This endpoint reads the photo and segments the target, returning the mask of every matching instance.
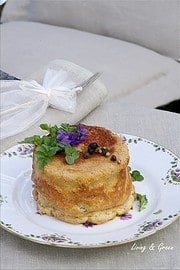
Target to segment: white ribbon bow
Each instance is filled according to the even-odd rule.
[[[42,85],[37,82],[33,80],[29,81],[7,81],[1,82],[2,87],[1,96],[1,138],[3,138],[16,134],[25,130],[31,126],[43,116],[48,106],[67,112],[74,113],[76,108],[76,103],[77,91],[81,91],[83,87],[75,87],[75,82],[68,78],[68,74],[63,70],[56,71],[58,70],[47,69],[43,81]]]
[[[82,87],[75,87],[75,82],[68,78],[68,73],[62,70],[58,71],[50,69],[47,69],[47,70],[44,77],[42,85],[33,80],[29,81],[21,81],[19,85],[22,90],[31,91],[33,91],[42,94],[46,96],[48,100],[48,105],[59,110],[61,110],[73,113],[75,112],[76,104],[76,92],[82,90]]]

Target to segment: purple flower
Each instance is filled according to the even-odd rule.
[[[180,168],[176,168],[174,172],[174,175],[178,178],[180,178]]]
[[[145,231],[149,231],[153,230],[157,228],[163,224],[163,222],[159,220],[157,220],[153,222],[148,222],[144,225],[142,226],[142,230]]]
[[[121,221],[122,220],[128,220],[132,218],[132,215],[129,213],[127,213],[120,216]]]
[[[81,225],[85,226],[86,228],[90,227],[94,227],[92,226],[97,225],[95,224],[90,222],[86,222]]]
[[[71,144],[72,146],[76,146],[80,143],[84,141],[87,133],[87,130],[85,128],[81,128],[80,124],[78,124],[76,130],[77,131],[65,131],[62,129],[61,129],[58,131],[57,140],[61,142],[64,146],[65,145]]]
[[[80,123],[77,125],[76,135],[75,133],[76,136],[73,138],[75,139],[73,143],[74,143],[74,147],[75,146],[84,141],[86,137],[87,131],[87,129],[83,128],[81,128]]]
[[[67,145],[70,144],[73,140],[73,133],[71,131],[65,132],[64,130],[60,130],[58,131],[57,140],[60,141],[63,145]]]
[[[31,152],[33,148],[33,145],[29,144],[22,144],[22,145],[18,147],[17,151],[24,154]]]
[[[123,135],[121,135],[121,139],[124,141],[127,141],[127,138]]]
[[[164,222],[160,221],[156,224],[156,227],[161,226],[163,223]]]

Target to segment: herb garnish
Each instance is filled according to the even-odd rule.
[[[135,199],[139,201],[139,205],[138,210],[139,212],[143,210],[143,208],[144,210],[147,203],[148,203],[148,199],[147,199],[146,195],[142,195],[138,193],[135,193]]]
[[[138,170],[133,170],[132,172],[130,167],[128,167],[133,183],[135,181],[139,181],[139,182],[144,180],[144,178]]]
[[[64,123],[59,127],[56,125],[53,126],[45,124],[41,124],[40,127],[43,130],[48,131],[48,135],[41,136],[37,135],[30,137],[25,138],[21,143],[27,143],[34,144],[37,148],[35,154],[35,155],[37,159],[37,164],[38,168],[42,168],[46,165],[45,164],[52,161],[52,157],[57,153],[64,152],[65,154],[65,159],[68,164],[73,164],[75,161],[79,156],[79,155],[75,147],[76,146],[80,143],[84,141],[86,136],[87,131],[85,128],[81,128],[80,123],[76,126],[72,126],[66,123]]]
[[[143,210],[148,202],[148,200],[146,196],[147,195],[142,195],[138,193],[135,193],[135,200],[138,200],[139,201],[139,205],[138,210],[139,212]],[[130,166],[128,166],[128,169],[131,176],[131,178],[133,182],[137,181],[140,182],[144,180],[144,178],[138,170],[134,170],[132,171]]]

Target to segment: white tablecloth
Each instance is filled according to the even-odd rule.
[[[146,238],[130,243],[112,247],[84,249],[76,249],[60,248],[37,244],[20,238],[1,229],[1,270],[7,270],[14,269],[21,270],[40,269],[46,270],[63,269],[61,270],[70,269],[122,269],[126,270],[137,269],[180,269],[180,236],[179,231],[180,221],[178,219],[171,225]],[[139,107],[131,107],[128,105],[119,103],[118,102],[110,103],[106,106],[99,107],[82,121],[85,124],[99,125],[104,126],[121,133],[126,133],[141,136],[158,143],[164,146],[180,157],[180,115],[172,113]],[[16,136],[2,141],[1,148],[4,150],[17,142],[24,134]],[[135,242],[139,246],[145,246],[146,248],[144,252],[132,249]],[[162,242],[164,246],[171,247],[171,249],[159,252],[157,248]],[[152,242],[156,246],[155,250],[148,250]],[[180,198],[174,198],[177,200]]]

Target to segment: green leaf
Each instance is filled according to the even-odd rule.
[[[47,124],[40,124],[40,128],[43,130],[49,131],[49,125]]]
[[[62,123],[61,125],[61,129],[67,132],[68,130],[69,132],[69,124],[65,123]]]
[[[44,152],[40,151],[36,151],[35,155],[38,159],[43,158],[44,158],[45,155]]]
[[[46,163],[48,163],[52,161],[52,156],[47,156],[45,160]]]
[[[144,178],[140,173],[138,170],[133,170],[135,171],[130,172],[132,179],[132,181],[140,181],[144,180]]]
[[[42,130],[45,130],[49,132],[51,136],[52,137],[56,137],[57,135],[57,131],[60,129],[56,126],[58,125],[55,125],[51,127],[51,125],[45,124],[41,124],[40,127]]]
[[[139,212],[143,210],[147,204],[148,203],[148,199],[147,199],[146,195],[142,195],[138,193],[135,193],[135,199],[139,201],[139,205],[138,210]]]
[[[42,146],[38,146],[36,151],[35,154],[35,155],[37,159],[37,166],[40,168],[44,167],[46,163],[53,161],[52,160],[52,158],[56,153],[59,149],[59,147],[57,146],[54,147],[46,145],[40,145]]]
[[[75,132],[76,132],[76,129],[78,128],[71,126],[71,125],[66,123],[62,123],[60,128],[66,132],[70,131]]]
[[[57,126],[58,125],[54,125],[56,126],[50,127],[50,131],[51,137],[55,137],[56,139],[57,133],[59,129]]]
[[[42,144],[41,146],[37,146],[36,151],[36,153],[39,152],[43,153],[44,156],[47,150],[45,146],[45,145]]]
[[[48,156],[54,156],[59,149],[59,147],[50,147],[48,151]]]
[[[33,135],[35,136],[25,138],[24,140],[19,143],[28,143],[33,144],[37,146],[37,145],[41,145],[42,143],[42,138],[38,135]]]
[[[37,162],[37,166],[40,170],[41,169],[45,166],[46,162],[44,159],[38,159]]]
[[[154,214],[156,215],[162,213],[162,210],[160,208],[159,210],[153,213]]]
[[[77,151],[74,147],[69,144],[65,146],[65,159],[68,164],[73,164],[75,161],[79,156],[78,152]]]
[[[48,146],[51,145],[51,138],[47,136],[43,136],[43,144],[48,145]]]
[[[66,162],[70,165],[74,164],[74,160],[73,156],[67,155],[65,157]]]

